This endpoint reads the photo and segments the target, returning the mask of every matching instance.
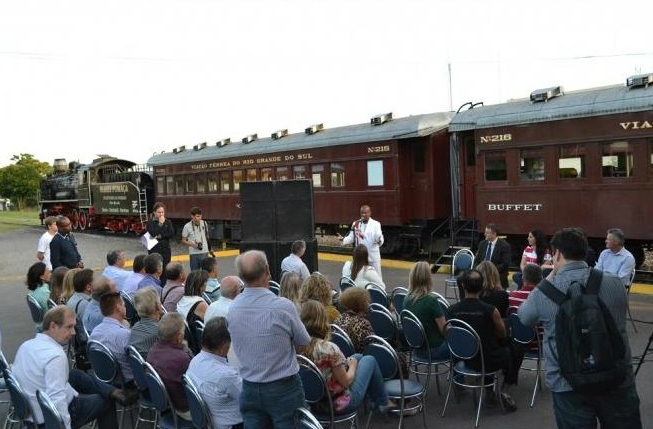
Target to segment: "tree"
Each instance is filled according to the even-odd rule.
[[[10,198],[18,207],[19,210],[23,210],[27,206],[36,204],[40,182],[45,175],[51,172],[52,168],[48,163],[37,160],[30,154],[15,155],[10,159],[16,163],[0,169],[0,195],[6,198]]]

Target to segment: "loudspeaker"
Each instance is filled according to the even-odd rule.
[[[275,181],[276,228],[276,239],[279,241],[291,241],[300,238],[308,241],[314,239],[314,219],[312,182],[309,180],[293,180],[289,181]]]
[[[242,231],[241,239],[244,241],[276,241],[275,221],[276,217],[274,182],[270,181],[262,182],[240,182],[241,221]]]

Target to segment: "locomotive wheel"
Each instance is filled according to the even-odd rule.
[[[79,213],[79,228],[82,232],[83,231],[87,228],[87,216],[85,212],[81,211]]]
[[[78,229],[79,225],[79,215],[77,209],[74,209],[70,218],[72,226],[72,229]]]

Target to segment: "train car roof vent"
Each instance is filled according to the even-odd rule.
[[[281,129],[271,134],[271,138],[275,140],[280,139],[288,135],[288,129]]]
[[[647,74],[643,74],[631,76],[627,78],[627,82],[626,84],[628,88],[647,87],[653,83],[653,73],[649,73]]]
[[[231,140],[230,138],[226,138],[221,140],[220,139],[217,143],[216,141],[216,146],[221,147],[223,147],[227,145],[231,144]]]
[[[378,115],[371,118],[371,125],[380,125],[384,124],[384,123],[392,120],[392,112],[388,112],[388,113]]]
[[[551,99],[560,96],[564,95],[564,88],[561,86],[556,86],[554,87],[540,89],[533,91],[530,95],[530,100],[532,103],[541,102],[546,102]]]
[[[247,144],[257,140],[258,137],[257,134],[250,134],[242,139],[242,143]]]
[[[197,145],[194,145],[193,148],[194,151],[198,151],[203,149],[208,145],[206,144],[208,143],[204,142]]]
[[[173,151],[174,154],[180,153],[186,150],[185,145],[183,145],[176,148],[174,148]]]
[[[320,124],[315,124],[310,126],[305,129],[305,134],[310,135],[314,134],[323,130],[324,128],[323,123],[318,123]]]

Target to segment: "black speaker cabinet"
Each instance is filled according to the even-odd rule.
[[[274,182],[270,181],[263,182],[240,182],[241,218],[242,233],[241,237],[243,241],[276,241],[275,223],[276,215],[274,188]]]

